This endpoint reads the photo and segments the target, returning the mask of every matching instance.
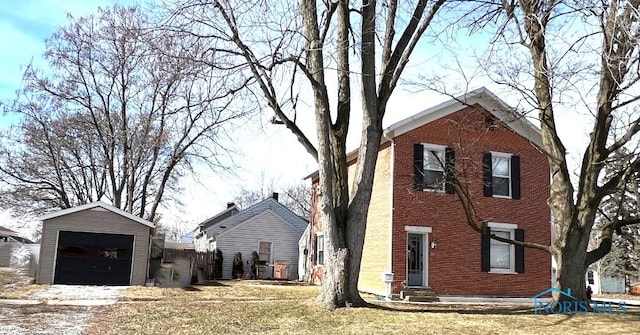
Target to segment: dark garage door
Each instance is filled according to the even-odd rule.
[[[58,242],[54,284],[76,284],[99,285],[129,285],[133,247],[133,235],[107,234],[80,232],[60,231]]]

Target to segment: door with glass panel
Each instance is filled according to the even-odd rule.
[[[424,253],[424,235],[420,234],[412,234],[408,234],[407,247],[407,286],[424,286],[424,268],[425,264]]]

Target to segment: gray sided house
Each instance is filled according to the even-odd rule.
[[[221,213],[203,222],[200,226],[193,241],[198,252],[211,251],[219,248],[223,255],[222,278],[227,279],[232,278],[233,256],[240,251],[242,255],[245,277],[249,276],[250,270],[249,262],[252,252],[257,252],[261,262],[265,264],[259,268],[259,276],[265,278],[298,279],[298,242],[306,227],[307,221],[295,214],[285,206],[277,201],[277,193],[272,198],[268,198],[239,212],[234,204],[229,204],[227,209]],[[286,271],[278,272],[278,268],[282,269],[282,264],[286,264]],[[274,274],[274,264],[277,271]],[[222,215],[224,219],[219,220]]]
[[[39,217],[43,224],[41,243],[39,270],[35,281],[39,284],[75,284],[98,285],[144,285],[147,276],[150,246],[150,239],[154,224],[103,202],[99,201],[55,212]]]

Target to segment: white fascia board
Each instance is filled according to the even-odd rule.
[[[155,226],[152,222],[145,220],[130,213],[124,211],[114,206],[107,204],[101,200],[94,202],[78,206],[66,209],[43,215],[38,217],[38,220],[42,221],[66,215],[78,212],[95,208],[101,208],[122,216],[151,228],[155,228]]]
[[[542,140],[540,129],[527,120],[525,116],[514,113],[514,109],[508,105],[485,87],[468,92],[468,93],[434,106],[410,117],[393,124],[384,130],[384,134],[385,138],[393,138],[419,127],[461,110],[470,105],[479,104],[515,132],[538,146],[542,148]]]

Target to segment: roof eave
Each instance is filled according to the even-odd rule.
[[[99,207],[109,211],[127,218],[136,222],[142,224],[151,228],[155,228],[155,225],[151,222],[124,211],[114,206],[108,204],[102,201],[96,201],[94,202],[74,207],[61,210],[40,216],[36,219],[43,221],[54,218],[78,212],[95,208]]]

